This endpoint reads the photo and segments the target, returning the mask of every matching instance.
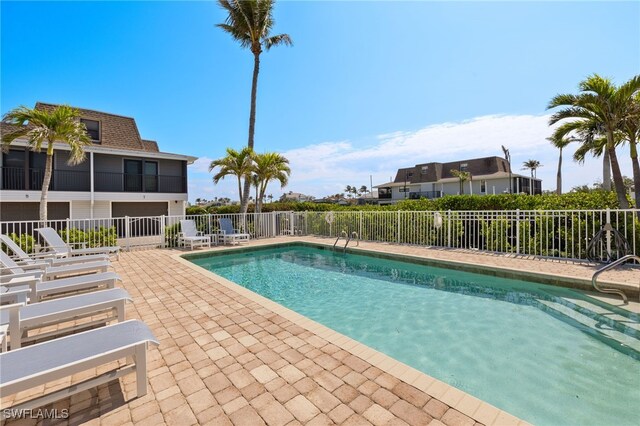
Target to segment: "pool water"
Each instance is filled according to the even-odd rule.
[[[363,255],[349,254],[300,245],[189,258],[192,262],[333,329],[534,424],[547,425],[640,425],[640,316],[606,304],[574,290]]]

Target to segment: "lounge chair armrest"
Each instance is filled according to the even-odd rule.
[[[40,281],[42,276],[42,272],[38,271],[39,272],[20,273],[16,274],[0,275],[0,283],[5,286],[23,284],[23,285],[33,281],[33,282]],[[15,282],[10,282],[10,281],[18,280]]]
[[[69,243],[69,246],[76,247],[74,246],[79,246],[79,248],[83,248],[81,249],[87,248],[87,242],[72,242],[74,243]]]
[[[50,265],[49,263],[45,262],[40,262],[36,263],[30,263],[25,264],[21,263],[19,264],[20,268],[21,268],[26,271],[37,270],[43,271],[47,269]]]

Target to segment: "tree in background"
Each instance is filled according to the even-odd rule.
[[[554,133],[554,137],[567,136],[570,132],[590,130],[589,137],[583,140],[590,145],[582,148],[582,152],[603,152],[603,185],[605,190],[611,190],[610,174],[611,172],[620,209],[629,207],[616,151],[617,147],[622,140],[619,136],[630,116],[634,115],[634,101],[640,88],[640,76],[636,76],[620,86],[616,86],[611,80],[594,74],[579,84],[579,94],[562,94],[555,96],[550,102],[547,108],[565,107],[552,115],[548,124],[553,125],[568,118],[570,122],[564,122]]]
[[[273,152],[268,152],[261,154],[254,154],[253,159],[253,166],[252,171],[254,178],[254,185],[256,188],[256,212],[261,212],[263,202],[268,184],[273,181],[278,181],[283,189],[287,185],[291,170],[289,166],[289,160],[280,154]]]
[[[260,56],[263,50],[267,51],[277,45],[292,45],[292,38],[287,34],[270,35],[275,22],[273,18],[274,0],[218,0],[219,4],[228,14],[225,22],[216,25],[226,32],[244,48],[248,48],[253,53],[254,62],[250,106],[249,127],[247,148],[254,150],[254,143],[258,78],[260,66]],[[241,212],[246,213],[248,206],[248,200],[251,182],[247,179],[244,184],[243,192],[244,196],[241,200]]]
[[[452,175],[458,178],[459,179],[460,189],[460,195],[464,195],[464,183],[467,181],[471,181],[472,179],[470,172],[457,170],[458,169],[451,169],[450,171]]]
[[[46,143],[46,159],[39,210],[40,221],[47,221],[47,199],[53,168],[54,143],[59,142],[68,146],[70,150],[68,164],[77,165],[86,159],[84,147],[91,144],[91,138],[87,135],[85,126],[80,120],[80,114],[78,110],[66,105],[61,105],[50,111],[31,109],[21,106],[8,112],[3,118],[4,123],[17,127],[2,138],[3,149],[7,149],[12,142],[20,138],[26,138],[29,149],[36,152],[41,152]]]
[[[563,149],[567,147],[575,139],[565,136],[561,136],[557,138],[554,136],[547,138],[559,151],[558,166],[557,170],[556,185],[556,190],[555,192],[558,196],[562,194],[562,163],[563,159],[562,155],[563,153]]]
[[[251,183],[251,173],[253,169],[253,150],[247,147],[240,151],[230,148],[226,149],[226,156],[212,161],[209,166],[209,172],[217,170],[213,178],[214,184],[218,184],[218,182],[228,176],[235,176],[238,181],[239,200],[243,200],[246,195],[247,202],[249,194],[244,194],[243,181]]]
[[[537,176],[537,169],[543,165],[537,160],[530,159],[530,160],[525,161],[523,164],[523,170],[530,170],[531,180],[529,187],[530,191],[529,191],[531,196],[533,193],[533,185],[534,187],[533,181]]]

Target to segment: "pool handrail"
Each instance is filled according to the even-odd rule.
[[[597,279],[600,274],[608,270],[618,266],[628,261],[633,259],[640,263],[640,256],[630,254],[622,257],[613,262],[608,264],[601,268],[596,271],[592,277],[592,284],[595,289],[600,292],[605,293],[613,294],[617,294],[621,296],[624,302],[624,304],[628,304],[628,299],[625,293],[621,290],[609,288],[608,289],[602,288],[597,284]]]

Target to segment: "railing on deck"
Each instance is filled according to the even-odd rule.
[[[218,219],[223,217],[231,219],[235,229],[251,234],[252,238],[266,238],[284,235],[309,235],[334,238],[344,231],[349,235],[356,231],[361,241],[367,241],[426,246],[567,259],[586,259],[588,244],[604,223],[611,223],[628,241],[633,254],[640,254],[640,223],[638,216],[639,209],[618,210],[506,211],[354,211],[318,212],[280,212],[237,214],[219,214],[175,216],[131,217],[107,219],[60,220],[48,221],[46,225],[56,228],[67,242],[90,245],[119,245],[126,249],[140,246],[177,247],[181,219],[192,219],[203,234],[214,234],[218,232]],[[30,250],[38,243],[35,229],[43,224],[37,221],[0,222],[0,232],[15,235]],[[602,254],[610,248],[605,238],[598,248]]]

